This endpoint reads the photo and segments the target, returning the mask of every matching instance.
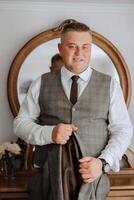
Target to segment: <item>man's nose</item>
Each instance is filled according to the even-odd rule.
[[[80,49],[82,48],[77,46],[75,52],[76,55],[82,54],[81,53],[82,50]]]

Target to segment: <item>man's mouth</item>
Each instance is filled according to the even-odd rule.
[[[81,58],[73,58],[73,61],[76,62],[83,62],[85,60]]]

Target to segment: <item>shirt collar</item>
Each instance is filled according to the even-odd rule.
[[[92,70],[90,66],[88,66],[86,70],[85,70],[81,73],[79,75],[80,79],[81,79],[86,82],[87,81],[88,81],[91,76],[92,72]],[[61,68],[61,76],[68,81],[70,80],[68,79],[72,79],[70,78],[74,75],[76,75],[70,71],[64,66]]]

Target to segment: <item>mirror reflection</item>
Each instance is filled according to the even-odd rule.
[[[52,56],[59,52],[58,51],[57,45],[60,41],[59,38],[47,42],[34,49],[28,56],[23,63],[19,73],[17,85],[18,95],[20,105],[21,104],[26,94],[29,87],[33,80],[34,80],[39,76],[44,73],[46,73],[50,71],[51,60]],[[92,52],[91,67],[101,72],[108,74],[112,76],[119,82],[119,77],[116,69],[112,61],[108,55],[100,48],[97,45],[93,44],[92,47]]]
[[[68,19],[70,20],[66,20],[56,27],[45,31],[37,35],[29,40],[19,51],[15,57],[10,67],[10,70],[8,75],[7,90],[8,97],[9,103],[13,116],[16,116],[19,110],[20,105],[22,102],[32,81],[42,74],[50,71],[51,59],[58,51],[57,44],[59,43],[59,39],[55,39],[60,37],[61,30],[66,23],[70,23],[72,20]],[[91,67],[96,69],[101,72],[112,75],[116,80],[120,82],[127,107],[129,105],[131,97],[131,79],[127,64],[118,49],[108,39],[96,32],[92,31],[93,39],[92,54]],[[31,155],[33,150],[28,143],[26,152],[28,152],[26,159],[24,161],[25,169],[32,168],[31,162]],[[127,153],[129,162],[132,168],[133,166],[133,153],[129,150]]]

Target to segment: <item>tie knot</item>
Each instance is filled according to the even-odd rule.
[[[75,75],[71,77],[72,80],[77,82],[77,81],[80,77],[76,75]]]

